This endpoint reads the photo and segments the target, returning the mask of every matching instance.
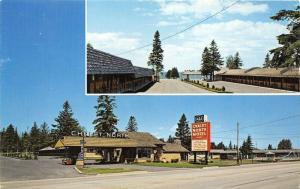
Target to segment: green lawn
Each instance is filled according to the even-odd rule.
[[[138,171],[140,170],[136,169],[132,169],[118,168],[117,168],[78,168],[82,173],[90,175],[99,174],[117,173],[127,172]]]
[[[206,165],[198,163],[187,162],[169,163],[152,162],[144,163],[137,163],[137,165],[150,166],[163,167],[182,168],[199,168],[215,166],[221,166],[219,167],[226,166],[232,166],[237,165],[237,164],[236,160],[217,160],[217,159],[209,162],[208,165]],[[243,164],[251,164],[253,160],[243,160]],[[253,163],[259,163],[261,162],[255,161],[253,161]]]

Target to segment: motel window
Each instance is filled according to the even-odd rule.
[[[151,156],[151,150],[146,148],[140,148],[138,151],[138,158],[142,158],[145,157],[150,158]]]

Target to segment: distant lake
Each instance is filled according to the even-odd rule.
[[[204,80],[204,77],[199,75],[189,75],[190,80]],[[164,73],[160,74],[160,78],[162,79],[166,79],[165,74],[166,76],[166,72],[162,72]],[[186,76],[183,76],[182,73],[184,72],[179,72],[179,78],[182,79],[186,79]]]

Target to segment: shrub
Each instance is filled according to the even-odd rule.
[[[209,88],[209,83],[208,84],[207,82],[206,87]]]
[[[215,87],[216,86],[212,85],[212,89],[215,89]]]
[[[223,85],[222,90],[223,91],[225,91],[225,87]]]

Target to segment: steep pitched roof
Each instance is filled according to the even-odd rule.
[[[94,137],[85,137],[85,146],[88,147],[156,147],[156,145],[161,145],[165,144],[150,134],[149,133],[139,132],[123,132],[121,133],[126,133],[128,134],[128,138],[116,138]],[[83,137],[71,136],[65,136],[64,139],[59,140],[55,146],[57,148],[64,146],[62,147],[80,146],[80,141]]]
[[[134,68],[130,60],[129,60],[112,55],[95,49],[91,47],[87,47],[87,74],[103,74],[101,75],[110,74],[134,74],[135,72]]]
[[[184,152],[188,153],[190,151],[188,150],[181,145],[180,144],[172,143],[165,143],[165,145],[163,147],[163,151],[166,152],[170,152],[168,153],[173,152]]]
[[[144,77],[148,77],[154,75],[154,73],[153,69],[138,67],[139,66],[134,66],[135,73],[135,77],[137,78]]]

